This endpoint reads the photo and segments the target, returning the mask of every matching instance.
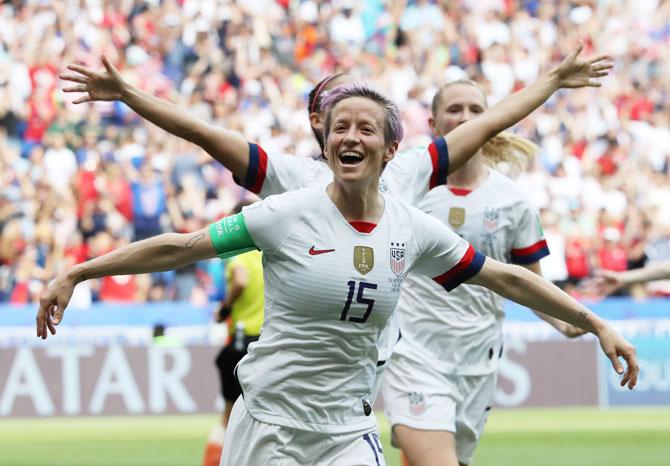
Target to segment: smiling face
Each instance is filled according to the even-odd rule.
[[[356,182],[367,184],[371,182],[377,183],[382,170],[386,163],[392,159],[397,148],[397,143],[392,143],[387,146],[385,140],[385,112],[383,107],[376,102],[367,98],[358,96],[346,98],[337,103],[332,110],[328,120],[329,126],[325,149],[325,155],[332,170],[336,180],[349,183]]]
[[[429,118],[429,124],[435,136],[444,136],[457,126],[474,118],[480,115],[486,110],[487,106],[485,96],[480,88],[472,84],[466,82],[448,85],[442,88],[436,97],[431,118]]]

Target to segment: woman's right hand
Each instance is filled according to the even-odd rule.
[[[64,92],[71,93],[87,93],[73,102],[76,104],[94,101],[105,101],[122,100],[124,89],[127,85],[116,68],[109,62],[104,54],[101,58],[102,63],[105,67],[105,71],[95,72],[85,67],[74,64],[68,65],[68,69],[75,73],[61,73],[58,78],[77,84],[63,89]]]
[[[639,371],[639,365],[634,347],[613,329],[607,325],[597,332],[597,334],[602,350],[611,362],[613,367],[617,373],[623,376],[619,384],[624,387],[627,383],[629,389],[633,389],[636,384]],[[625,370],[619,359],[620,356],[625,360],[626,364]]]
[[[59,275],[39,299],[39,308],[36,317],[36,329],[38,338],[46,339],[49,331],[54,336],[56,332],[55,326],[59,325],[63,317],[64,311],[70,300],[77,282],[71,275],[66,272]]]

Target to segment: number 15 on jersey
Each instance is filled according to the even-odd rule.
[[[358,282],[351,280],[347,284],[349,289],[347,300],[341,314],[340,320],[344,321],[348,320],[352,322],[363,323],[367,321],[372,311],[374,303],[374,299],[366,298],[364,295],[366,289],[376,290],[378,285],[362,281]],[[356,295],[356,303],[362,304],[367,306],[365,313],[361,316],[349,316],[347,319],[353,299],[355,293]],[[356,288],[358,289],[356,293]]]

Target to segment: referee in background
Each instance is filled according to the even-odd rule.
[[[241,393],[241,388],[234,374],[234,370],[238,362],[246,355],[248,345],[259,338],[264,316],[264,284],[262,264],[262,255],[260,251],[251,251],[231,258],[227,263],[225,271],[226,281],[226,297],[214,314],[216,322],[228,322],[228,336],[227,343],[219,353],[215,361],[219,372],[222,394],[225,404],[221,422],[213,428],[209,436],[203,461],[203,466],[218,466],[223,448],[223,439],[233,405]],[[239,213],[245,205],[249,205],[250,201],[242,201],[236,205],[233,214]]]

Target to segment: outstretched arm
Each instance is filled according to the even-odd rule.
[[[85,280],[115,275],[138,274],[176,269],[197,261],[216,256],[207,228],[194,233],[184,234],[168,233],[126,245],[109,253],[72,267],[57,277],[40,299],[36,320],[37,336],[46,339],[48,329],[52,334],[56,333],[55,326],[62,322],[63,314],[71,298],[75,286]]]
[[[169,233],[129,244],[106,254],[81,264],[76,265],[59,275],[40,298],[36,321],[37,336],[46,339],[48,335],[47,330],[53,334],[57,333],[55,327],[61,322],[66,308],[71,298],[75,285],[89,279],[115,275],[138,274],[163,271],[181,268],[194,262],[218,256],[224,258],[250,250],[256,247],[248,231],[242,214],[236,214],[222,219],[206,228],[193,233],[183,234]]]
[[[599,293],[608,295],[614,292],[623,286],[642,282],[646,282],[655,280],[670,279],[670,261],[665,261],[653,264],[640,269],[629,270],[624,272],[604,271],[599,272],[596,284]]]
[[[629,389],[633,388],[636,383],[639,367],[634,347],[619,335],[601,319],[567,294],[554,285],[522,267],[503,263],[487,258],[479,273],[466,283],[483,286],[515,302],[533,309],[542,308],[544,313],[574,325],[597,336],[603,351],[610,360],[614,368],[618,374],[623,374],[621,385],[628,384]],[[618,357],[623,357],[627,364],[626,372]]]
[[[193,116],[184,110],[169,102],[157,98],[141,90],[124,80],[116,68],[105,57],[101,56],[105,71],[96,72],[79,65],[68,65],[70,72],[59,75],[61,79],[75,83],[72,86],[65,88],[63,92],[86,93],[73,102],[76,104],[94,101],[106,101],[119,100],[125,103],[141,116],[170,133],[187,140],[201,147],[215,159],[228,169],[239,179],[245,179],[248,166],[249,147],[242,136],[235,132],[216,127]]]
[[[449,173],[453,172],[461,166],[485,144],[488,140],[500,132],[512,126],[524,118],[541,105],[557,90],[561,88],[600,87],[600,83],[595,79],[606,76],[612,67],[608,55],[602,55],[592,59],[583,61],[576,59],[584,46],[580,43],[576,50],[559,65],[540,77],[536,81],[504,99],[486,111],[478,117],[456,127],[445,136],[449,150]]]
[[[549,324],[566,337],[571,338],[575,338],[585,334],[586,331],[574,325],[568,323],[537,310],[532,309],[532,312],[541,319]],[[521,266],[542,277],[542,274],[540,264],[538,261],[533,263]]]

